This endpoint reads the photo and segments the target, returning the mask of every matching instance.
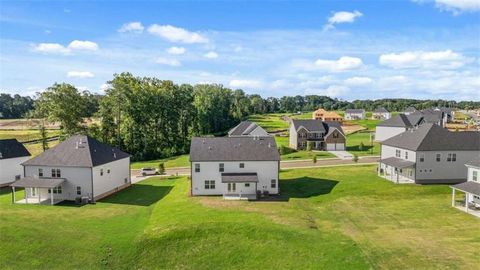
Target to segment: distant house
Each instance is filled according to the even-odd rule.
[[[289,141],[289,147],[295,149],[300,150],[307,149],[309,143],[311,144],[313,150],[345,150],[346,137],[339,122],[326,122],[319,120],[297,120],[293,119],[290,124]]]
[[[347,109],[345,112],[345,117],[344,115],[345,120],[358,120],[365,119],[365,110],[363,109]]]
[[[434,109],[424,109],[426,110],[422,110],[421,113],[423,116],[425,120],[425,122],[430,123],[434,123],[443,127],[445,127],[446,124],[448,120],[448,118],[447,114],[440,110]],[[415,112],[418,113],[420,112]]]
[[[191,173],[191,193],[193,196],[202,195],[223,195],[224,199],[249,200],[255,200],[258,193],[279,194],[279,168],[280,156],[274,138],[270,136],[264,137],[246,137],[196,137],[192,138],[190,151]]]
[[[416,128],[400,134],[386,140],[382,142],[381,151],[381,159],[379,163],[379,175],[387,179],[397,183],[414,183],[423,184],[446,183],[459,183],[467,180],[467,172],[465,169],[464,164],[480,155],[480,132],[473,132],[469,131],[461,132],[452,132],[435,124],[427,123]]]
[[[447,123],[453,121],[455,115],[455,111],[451,108],[443,107],[438,107],[433,110],[441,111],[443,113]]]
[[[383,107],[379,107],[381,108],[378,108],[374,111],[372,113],[372,119],[381,120],[386,120],[391,118],[391,114],[388,110]]]
[[[406,108],[403,113],[403,114],[408,115],[409,115],[418,111],[415,107],[411,106],[407,108]]]
[[[317,120],[327,121],[334,122],[342,122],[343,120],[343,119],[340,115],[335,112],[327,111],[323,109],[318,109],[312,113],[312,119]]]
[[[24,177],[11,184],[12,188],[25,188],[25,199],[19,202],[24,203],[41,203],[54,204],[66,200],[73,200],[84,197],[93,202],[109,195],[130,185],[130,155],[116,148],[99,142],[91,137],[79,135],[75,135],[37,156],[22,163],[24,170]]]
[[[456,198],[456,191],[464,192],[465,196],[465,200],[463,202],[463,209],[467,212],[476,213],[480,218],[480,156],[477,156],[476,158],[470,161],[465,164],[467,168],[467,182],[462,183],[451,186],[452,190],[452,206],[456,207],[455,203]]]
[[[23,168],[20,164],[30,158],[30,154],[23,144],[19,142],[15,139],[5,139],[0,141],[0,187],[7,186],[11,183],[20,178],[23,174]]]
[[[228,132],[228,136],[230,137],[249,136],[269,136],[269,134],[261,127],[256,124],[256,123],[248,121],[242,121],[242,122],[233,128]]]

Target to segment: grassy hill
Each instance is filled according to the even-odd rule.
[[[224,201],[219,197],[188,197],[189,181],[184,177],[166,179],[150,178],[95,204],[78,207],[67,205],[52,206],[12,205],[10,194],[3,189],[0,196],[0,269],[216,269],[220,268],[231,269],[257,268],[264,269],[307,269],[318,268],[341,269],[475,269],[478,265],[478,251],[480,247],[480,231],[477,218],[450,207],[450,189],[446,186],[396,185],[377,177],[374,166],[351,166],[344,167],[292,170],[281,172],[281,200],[277,202],[238,202]]]

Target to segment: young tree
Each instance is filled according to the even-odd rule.
[[[357,163],[359,159],[357,154],[353,154],[352,162],[353,160],[356,164]]]
[[[42,146],[43,151],[45,151],[49,149],[48,142],[48,137],[44,123],[43,123],[39,126],[39,130]]]
[[[163,162],[161,162],[160,164],[159,162],[158,171],[160,175],[166,174],[165,173],[165,167]]]
[[[65,83],[59,84],[55,83],[54,85],[48,88],[43,92],[39,94],[39,97],[35,103],[35,112],[37,116],[44,117],[53,122],[57,121],[61,123],[62,132],[66,135],[71,135],[81,130],[81,125],[85,110],[85,101],[83,97],[74,86]]]
[[[314,143],[315,142],[307,142],[307,151],[311,151],[313,149]]]
[[[312,159],[312,161],[315,165],[317,162],[317,155],[314,155]]]

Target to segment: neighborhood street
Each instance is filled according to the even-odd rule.
[[[347,160],[336,158],[332,158],[330,159],[321,159],[317,160],[317,163],[314,163],[310,160],[283,161],[282,160],[280,165],[281,169],[305,168],[312,167],[326,167],[340,165],[356,164],[353,160]],[[166,171],[165,176],[178,175],[190,175],[190,167],[179,167],[177,168],[167,168]],[[359,157],[357,164],[366,164],[370,164],[378,162],[379,158],[378,156],[369,156],[365,157]],[[131,170],[132,176],[132,184],[143,180],[151,176],[143,177],[139,175],[139,170]]]

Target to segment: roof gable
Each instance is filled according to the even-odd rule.
[[[0,140],[0,160],[5,159],[15,158],[22,157],[30,156],[30,155],[29,151],[25,148],[23,144],[19,142],[15,139],[2,139],[4,140]]]
[[[292,119],[291,123],[296,131],[298,132],[301,127],[305,128],[308,132],[321,132],[326,133],[326,130],[323,124],[322,120],[310,119]]]

